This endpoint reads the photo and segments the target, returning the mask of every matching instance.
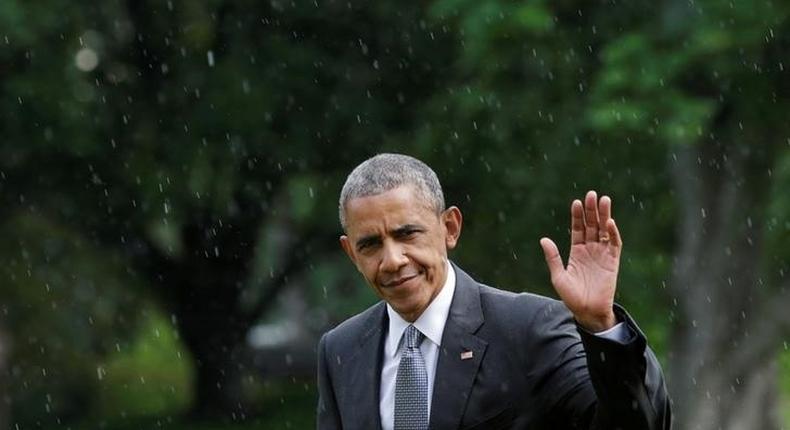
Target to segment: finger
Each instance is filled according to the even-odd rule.
[[[599,229],[598,236],[598,240],[602,242],[607,242],[611,237],[609,229],[608,224],[609,219],[611,219],[611,199],[607,196],[602,196],[599,201],[598,206],[599,218],[600,226],[603,227]]]
[[[598,235],[599,225],[597,193],[591,190],[585,195],[584,212],[585,234],[585,241],[593,241],[597,242],[599,238]]]
[[[571,211],[571,245],[581,244],[584,243],[584,232],[585,230],[584,223],[583,206],[581,201],[577,199],[572,202]]]
[[[540,244],[543,250],[544,255],[550,274],[552,280],[557,279],[565,270],[559,251],[555,243],[551,239],[543,237],[545,238],[540,239]]]
[[[614,219],[610,218],[607,223],[606,227],[609,233],[610,240],[609,241],[610,245],[612,245],[612,250],[619,254],[622,248],[623,244],[621,236],[618,228],[616,224]]]

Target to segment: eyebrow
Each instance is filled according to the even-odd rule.
[[[413,224],[407,224],[393,230],[392,235],[396,237],[402,236],[414,231],[422,231],[423,227],[419,225]]]

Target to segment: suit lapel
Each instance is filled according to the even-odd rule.
[[[349,404],[354,406],[356,416],[353,428],[381,430],[381,423],[379,407],[380,389],[380,380],[383,352],[383,340],[384,328],[387,323],[387,319],[384,304],[380,303],[377,309],[372,314],[366,326],[371,328],[360,336],[359,347],[350,360],[350,369],[346,374],[348,378],[348,383],[344,385],[348,391]]]
[[[432,398],[430,428],[455,429],[460,425],[472,387],[488,343],[474,335],[483,322],[483,318],[478,285],[471,277],[454,265],[456,274],[456,288],[448,317],[442,337],[442,343],[440,348]]]

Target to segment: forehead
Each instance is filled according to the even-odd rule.
[[[407,224],[424,224],[437,217],[434,211],[426,200],[410,186],[403,186],[375,195],[355,198],[348,201],[345,208],[347,229],[349,234],[359,233],[357,234],[369,233],[373,230],[397,228],[399,226]]]

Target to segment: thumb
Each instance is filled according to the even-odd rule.
[[[558,249],[555,243],[550,239],[545,237],[540,240],[540,244],[543,250],[544,255],[550,274],[552,280],[558,279],[564,271],[564,266]]]

